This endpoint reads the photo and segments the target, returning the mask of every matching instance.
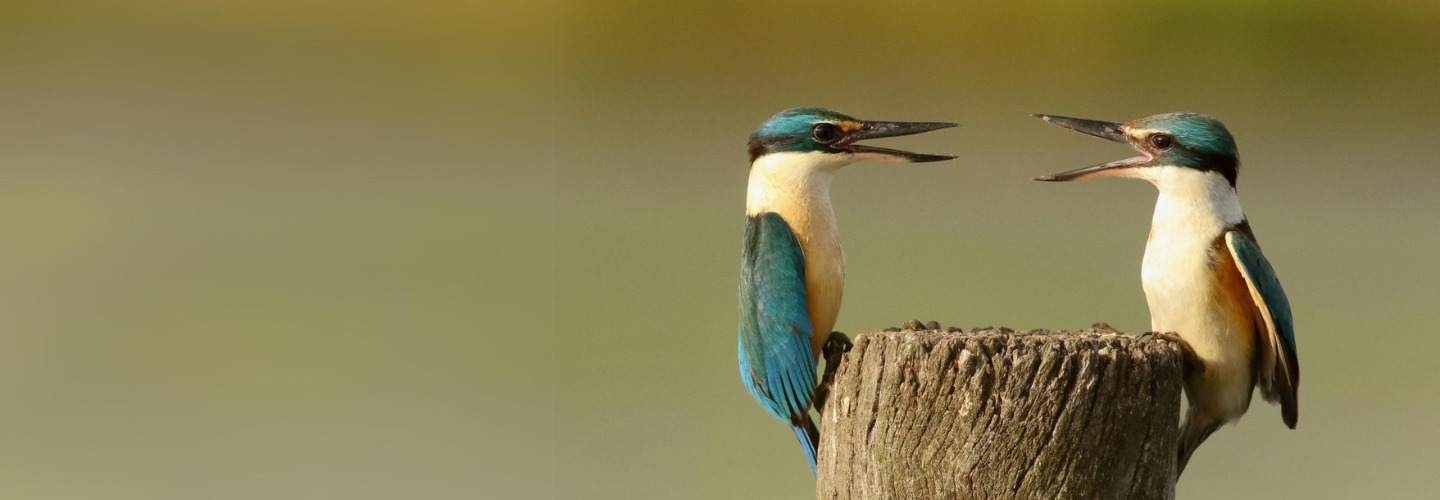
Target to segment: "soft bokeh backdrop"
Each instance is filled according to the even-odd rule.
[[[1305,377],[1300,429],[1285,430],[1275,409],[1258,403],[1239,425],[1222,430],[1198,453],[1178,491],[1183,498],[1423,497],[1440,456],[1440,369],[1435,366],[1440,198],[1440,5],[1430,0],[1222,2],[1182,7],[1143,2],[607,2],[58,0],[0,2],[0,394],[0,497],[30,499],[297,498],[807,498],[814,486],[791,434],[752,402],[739,383],[734,356],[735,293],[746,173],[744,139],[767,116],[787,107],[821,104],[864,118],[960,121],[964,127],[886,143],[961,156],[952,163],[906,166],[858,164],[841,173],[833,191],[851,269],[839,329],[856,334],[917,317],[950,325],[1073,328],[1099,321],[1140,332],[1148,325],[1138,274],[1154,189],[1135,181],[1046,186],[1027,178],[1123,156],[1124,149],[1027,118],[1039,112],[1118,120],[1178,109],[1215,114],[1237,135],[1244,160],[1240,188],[1247,212],[1295,305]]]
[[[560,113],[566,127],[560,176],[568,180],[559,238],[564,242],[561,266],[576,327],[562,344],[569,493],[584,498],[806,498],[814,488],[793,436],[752,402],[739,383],[734,360],[735,286],[743,223],[746,136],[773,112],[797,105],[827,106],[862,118],[959,121],[963,127],[886,143],[961,156],[954,162],[920,165],[857,164],[840,173],[832,192],[850,268],[839,330],[856,333],[892,326],[912,317],[966,327],[1075,328],[1103,320],[1132,333],[1149,327],[1138,271],[1155,194],[1145,182],[1116,180],[1064,185],[1033,183],[1028,178],[1127,156],[1125,148],[1043,124],[1028,114],[1050,113],[1121,121],[1166,111],[1200,111],[1221,118],[1238,138],[1244,164],[1239,185],[1244,206],[1294,305],[1304,377],[1299,429],[1287,431],[1276,409],[1258,401],[1244,420],[1217,433],[1197,454],[1178,490],[1180,498],[1412,498],[1430,495],[1430,473],[1440,462],[1440,372],[1431,354],[1439,347],[1440,262],[1433,257],[1440,242],[1440,3],[1429,1],[1331,2],[1208,2],[1169,7],[1162,2],[707,2],[609,1],[563,9]]]
[[[553,282],[550,135],[552,8],[469,2],[261,1],[0,2],[0,444],[0,499],[521,498],[546,494],[545,472],[554,462],[553,311],[539,307]],[[543,42],[520,52],[511,47],[523,35]]]

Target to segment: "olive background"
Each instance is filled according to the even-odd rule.
[[[1440,202],[1440,4],[1428,0],[1220,2],[662,2],[279,1],[68,1],[0,3],[0,423],[0,498],[807,498],[813,481],[790,431],[755,404],[740,384],[735,361],[736,281],[741,247],[747,136],[772,113],[795,106],[822,106],[867,119],[960,122],[962,127],[874,144],[960,157],[924,165],[857,163],[840,172],[832,193],[847,256],[849,280],[837,328],[855,335],[917,318],[961,327],[1080,328],[1102,320],[1131,333],[1149,327],[1139,274],[1155,189],[1132,179],[1049,185],[1030,178],[1128,156],[1126,148],[1044,124],[1028,115],[1046,113],[1119,121],[1172,110],[1207,113],[1227,123],[1241,150],[1240,196],[1255,232],[1286,287],[1295,315],[1303,378],[1299,427],[1291,432],[1258,396],[1244,419],[1217,432],[1196,454],[1178,488],[1179,498],[1415,498],[1429,495],[1429,475],[1440,462],[1440,370],[1435,363]]]

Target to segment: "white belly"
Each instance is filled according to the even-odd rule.
[[[1214,238],[1192,237],[1154,232],[1146,250],[1142,267],[1142,281],[1150,311],[1153,330],[1159,332],[1176,332],[1185,335],[1185,330],[1208,330],[1213,320],[1206,307],[1202,307],[1211,293],[1210,284],[1213,280],[1210,269],[1209,243]]]
[[[1205,407],[1208,413],[1228,421],[1241,417],[1248,407],[1253,389],[1252,366],[1254,343],[1254,326],[1247,303],[1248,295],[1240,296],[1235,291],[1240,279],[1227,250],[1212,246],[1217,238],[1158,232],[1153,234],[1146,251],[1142,272],[1142,279],[1154,332],[1174,332],[1187,342],[1206,368],[1203,376],[1186,380],[1191,403]]]
[[[1151,315],[1152,331],[1176,333],[1188,343],[1205,367],[1204,375],[1186,381],[1191,404],[1202,406],[1209,414],[1227,421],[1239,418],[1248,407],[1253,389],[1252,372],[1254,341],[1253,305],[1223,240],[1227,227],[1244,219],[1229,184],[1219,185],[1218,175],[1182,173],[1176,174],[1182,182],[1163,183],[1157,205],[1142,267],[1142,281]]]

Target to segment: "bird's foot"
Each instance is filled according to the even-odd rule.
[[[853,344],[846,334],[836,331],[832,331],[822,348],[822,354],[825,360],[825,366],[821,381],[815,392],[814,405],[817,411],[823,412],[824,406],[828,399],[831,387],[834,381],[835,374],[844,355],[851,350]]]
[[[1152,338],[1188,345],[1183,339],[1176,334],[1168,332],[1161,332],[1150,331],[1140,334],[1140,338]],[[1097,322],[1097,326],[1103,324]]]
[[[1182,353],[1184,366],[1183,367],[1186,376],[1203,374],[1206,371],[1204,363],[1200,360],[1192,347],[1183,338],[1176,334],[1168,332],[1146,332],[1140,336],[1143,338],[1153,338],[1168,341],[1177,344],[1180,348]]]
[[[853,343],[846,334],[833,330],[822,347],[822,351],[826,364],[824,372],[824,380],[832,379],[843,355],[849,352],[853,347]]]
[[[1092,325],[1092,329],[1105,333],[1121,333],[1106,322],[1099,322]],[[1147,336],[1149,334],[1155,332],[1147,332]]]

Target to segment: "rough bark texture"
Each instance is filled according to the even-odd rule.
[[[870,333],[859,336],[839,367],[830,399],[822,415],[817,497],[821,499],[1049,499],[1172,498],[1181,390],[1182,350],[1167,340],[1092,329],[1078,332],[976,330],[969,333],[933,330]]]

